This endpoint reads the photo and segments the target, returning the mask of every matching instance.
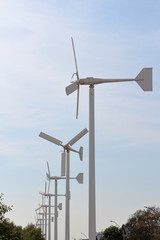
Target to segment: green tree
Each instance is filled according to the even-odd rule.
[[[127,230],[128,235],[127,239],[130,240],[160,240],[160,208],[152,207],[147,207],[147,208],[143,210],[139,210],[134,213],[128,221],[125,227]]]
[[[1,194],[0,197],[0,240],[44,240],[44,239],[41,234],[41,230],[36,228],[33,224],[30,224],[26,227],[22,229],[22,227],[21,226],[17,226],[12,222],[9,219],[5,218],[5,214],[12,209],[12,208],[8,206],[3,203],[3,194]]]
[[[12,209],[11,207],[4,204],[3,201],[3,195],[1,192],[0,197],[0,223],[4,221],[5,219],[5,214]]]
[[[0,223],[0,240],[22,240],[22,227],[18,226],[17,226],[12,222],[11,222],[8,220],[4,220],[4,221]]]
[[[123,238],[122,239],[122,234],[121,229],[117,228],[119,227],[113,226],[109,226],[111,227],[106,228],[104,232],[103,231],[104,237],[101,239],[106,240],[122,240]]]
[[[44,238],[41,233],[41,230],[40,229],[35,227],[36,226],[32,224],[28,224],[23,230],[22,235],[22,240],[44,240]]]

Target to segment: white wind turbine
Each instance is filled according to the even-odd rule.
[[[73,38],[72,39],[72,44],[74,56],[76,71],[73,75],[75,74],[77,76],[77,80],[68,86],[66,88],[66,94],[69,95],[75,91],[77,90],[77,99],[76,118],[78,118],[79,98],[80,85],[89,85],[89,240],[95,240],[96,232],[96,216],[95,195],[95,134],[94,113],[94,85],[98,84],[107,83],[126,82],[130,81],[134,81],[138,83],[141,88],[145,91],[152,91],[152,68],[143,68],[139,74],[134,78],[122,79],[105,79],[89,77],[85,78],[79,78],[78,68],[77,63]]]
[[[61,211],[62,209],[62,204],[57,205],[58,196],[66,196],[66,194],[58,194],[58,180],[65,179],[66,179],[65,177],[61,177],[53,176],[50,175],[50,170],[48,162],[47,161],[48,173],[46,173],[47,177],[49,181],[48,189],[48,193],[49,193],[50,185],[50,180],[55,180],[55,190],[54,194],[50,194],[48,195],[54,196],[54,201],[55,199],[54,204],[54,240],[58,240],[58,215],[57,206]],[[83,184],[83,173],[79,173],[76,177],[71,177],[68,179],[76,179],[79,184]]]
[[[54,239],[57,240],[58,238],[57,226],[58,224],[58,209],[61,210],[62,210],[62,206],[61,202],[59,205],[57,202],[58,196],[65,196],[65,194],[58,194],[58,185],[57,181],[64,178],[61,177],[53,176],[51,178],[50,174],[50,170],[48,162],[47,163],[48,173],[46,173],[47,177],[47,178],[49,181],[48,189],[48,193],[47,194],[45,190],[45,193],[41,192],[39,193],[43,196],[47,196],[49,199],[49,204],[44,206],[48,207],[48,240],[52,239],[51,238],[51,206],[51,197],[55,196],[54,197],[54,228]],[[50,185],[50,180],[55,180],[55,190],[54,194],[49,193]]]
[[[55,196],[55,194],[46,193],[42,192],[40,192],[38,193],[44,196],[49,198],[49,202],[48,206],[47,204],[40,206],[43,207],[48,208],[48,215],[47,213],[48,217],[48,240],[51,240],[51,214],[52,216],[51,209],[52,207],[56,207],[54,206],[52,206],[51,203],[51,197]],[[61,210],[62,210],[62,203],[59,203],[57,206],[58,209]],[[46,236],[45,239],[47,239],[47,230],[45,236]],[[45,223],[46,228],[47,227],[47,223]],[[60,196],[66,196],[64,195],[57,195]],[[47,221],[47,218],[46,219]]]
[[[40,206],[43,207],[48,208],[48,214],[47,212],[48,217],[48,240],[51,240],[51,214],[52,216],[51,209],[52,207],[56,207],[54,206],[52,206],[51,203],[51,198],[55,196],[55,194],[40,192],[38,193],[46,197],[48,197],[49,201],[48,206],[47,204]],[[62,203],[59,203],[57,206],[58,209],[61,210],[62,210]],[[57,195],[60,196],[66,196],[64,195]],[[47,227],[47,222],[45,226]],[[46,231],[46,236],[47,236],[47,232]],[[47,237],[46,238],[44,239],[47,239]]]
[[[41,229],[41,232],[43,236],[45,235],[44,230],[44,212],[42,208],[42,205],[38,205],[40,206],[36,209],[35,209],[37,221],[36,219],[36,226]],[[41,211],[42,209],[42,213]],[[42,215],[42,219],[41,217]]]
[[[70,240],[70,151],[78,153],[81,161],[83,160],[83,149],[84,148],[80,147],[79,151],[75,150],[72,148],[70,147],[74,144],[88,132],[89,131],[85,128],[67,143],[66,145],[62,144],[62,141],[55,138],[42,132],[38,135],[41,137],[59,146],[63,147],[64,151],[64,153],[62,153],[62,160],[64,160],[65,156],[66,155],[67,155],[66,162],[66,196],[65,221],[65,240]],[[81,181],[78,183],[81,183],[82,176],[81,172],[77,177],[77,181]],[[62,172],[64,172],[63,170]]]
[[[46,196],[44,195],[42,195],[42,203],[41,208],[43,209],[44,217],[44,232],[45,240],[47,240],[47,207],[49,207],[45,204]],[[47,187],[47,183],[45,181],[45,195],[46,193]]]
[[[47,188],[47,183],[45,183],[45,192],[40,192],[38,193],[42,195],[42,205],[40,206],[43,210],[44,214],[44,231],[45,239],[47,240],[47,218],[48,220],[48,240],[51,240],[51,208],[56,206],[52,206],[51,203],[51,198],[54,196],[61,196],[66,196],[64,195],[59,195],[61,194],[57,195],[59,194],[56,195],[56,193],[54,194],[50,194],[49,191],[49,185],[48,188],[48,194],[46,190]],[[56,207],[60,208],[58,209],[61,210],[62,210],[62,203],[59,203]],[[44,203],[43,199],[45,198],[46,196],[48,199],[48,204]],[[48,208],[48,212],[47,210]],[[48,214],[48,218],[47,216]],[[48,166],[48,163],[47,164]]]
[[[47,208],[49,208],[49,204],[47,205],[45,200],[44,202],[44,198],[46,201],[46,196],[47,198],[49,197],[47,193],[47,184],[45,181],[45,192],[39,192],[42,196],[42,204],[34,211],[36,211],[36,217],[39,213],[40,216],[41,214],[42,218],[43,219],[39,219],[37,220],[42,222],[41,224],[41,230],[42,230],[44,237],[45,235],[45,240],[47,240],[47,211],[48,213]],[[42,211],[41,213],[40,211],[41,209]],[[39,212],[38,214],[37,212],[38,210]],[[39,225],[40,227],[40,224],[38,224]]]

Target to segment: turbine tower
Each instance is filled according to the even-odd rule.
[[[130,81],[134,81],[138,83],[141,88],[145,91],[152,91],[152,68],[143,68],[139,74],[134,78],[122,79],[105,79],[89,77],[85,78],[80,78],[79,76],[76,56],[73,38],[72,39],[72,45],[74,57],[76,71],[73,75],[77,75],[77,80],[65,88],[67,96],[68,95],[69,95],[75,91],[77,90],[77,99],[76,118],[78,118],[79,101],[79,97],[80,85],[88,85],[89,87],[89,240],[95,240],[96,232],[96,214],[95,193],[95,123],[94,102],[94,85],[98,84],[107,83],[126,82]]]

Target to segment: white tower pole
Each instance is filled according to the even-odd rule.
[[[58,215],[57,206],[57,181],[59,180],[55,179],[55,213],[54,228],[54,240],[57,240],[58,239],[57,230],[58,225],[57,222]]]
[[[70,240],[70,178],[69,180],[70,176],[70,152],[67,148],[67,157],[66,172],[66,210],[65,219],[66,217],[65,222],[65,240]]]
[[[45,231],[45,218],[44,213],[43,211],[42,218],[42,231],[44,237]]]
[[[95,129],[94,124],[95,126],[94,119],[94,85],[90,85],[89,88],[89,240],[95,240],[96,232],[96,216],[95,191]]]
[[[48,198],[49,196],[49,201],[48,214],[48,240],[51,240],[51,197],[49,194]]]
[[[47,240],[47,204],[45,207],[45,240]]]

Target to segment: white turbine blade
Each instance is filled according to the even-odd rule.
[[[42,132],[40,132],[39,136],[57,145],[62,145],[62,142],[59,140],[46,134]]]
[[[85,128],[86,129],[84,129],[72,139],[68,142],[68,145],[72,145],[71,146],[75,143],[81,138],[89,131]]]
[[[69,95],[78,89],[78,85],[77,82],[75,82],[71,84],[65,88],[67,96],[68,95]]]
[[[79,173],[76,178],[76,180],[77,180],[79,184],[83,184],[83,173]]]
[[[65,176],[65,163],[66,159],[65,157],[66,155],[64,151],[61,155],[61,176]]]
[[[78,68],[76,56],[74,44],[73,38],[71,37],[72,42],[72,46],[73,50],[74,58],[76,70],[76,74],[78,79],[79,79],[78,72]]]
[[[82,162],[83,160],[83,147],[81,146],[79,150],[79,157]]]
[[[47,180],[51,179],[50,178],[50,175],[47,173],[46,172]]]
[[[152,68],[143,68],[140,73],[139,73],[135,79],[141,88],[145,91],[152,91]]]
[[[47,178],[50,178],[50,170],[48,160],[47,162],[48,174],[49,177]]]
[[[78,83],[77,96],[77,100],[76,113],[76,119],[78,119],[79,105],[79,95],[80,89],[80,85]]]

